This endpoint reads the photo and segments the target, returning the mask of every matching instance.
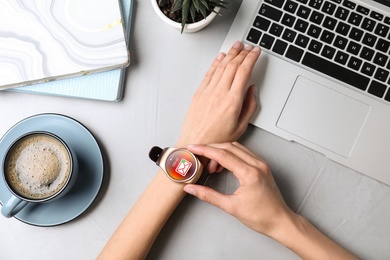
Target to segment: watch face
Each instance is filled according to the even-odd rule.
[[[193,154],[184,149],[182,150],[177,150],[173,152],[167,157],[165,166],[166,170],[170,177],[176,181],[184,182],[189,180],[196,174],[197,166],[195,158]]]

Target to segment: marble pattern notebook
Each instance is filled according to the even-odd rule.
[[[123,94],[124,84],[126,73],[126,68],[122,68],[105,72],[102,72],[68,79],[52,81],[53,82],[43,83],[22,87],[10,89],[9,91],[17,92],[21,92],[33,94],[39,94],[80,98],[108,101],[121,101]],[[121,0],[124,22],[125,20],[126,34],[126,38],[129,46],[130,45],[131,35],[131,25],[133,9],[133,0]]]
[[[38,1],[24,0],[12,1],[0,0],[0,88],[6,88],[53,80],[61,78],[86,74],[125,66],[128,62],[128,55],[119,0],[86,0],[80,1],[58,0],[44,0]]]

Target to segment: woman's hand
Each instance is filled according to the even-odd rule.
[[[206,146],[202,145],[189,146],[186,148],[195,154],[206,157],[232,172],[237,178],[240,184],[239,188],[232,194],[223,194],[207,187],[196,185],[185,185],[184,190],[200,199],[220,208],[235,217],[248,227],[256,231],[267,235],[271,235],[279,225],[284,217],[294,214],[285,203],[275,182],[269,167],[265,162],[239,143],[235,143],[211,144]]]
[[[253,68],[260,54],[260,48],[248,46],[244,48],[242,42],[236,42],[228,52],[227,54],[220,53],[214,61],[205,76],[194,96],[182,126],[181,133],[176,146],[184,146],[190,143],[197,144],[202,144],[233,141],[237,140],[245,131],[251,118],[255,111],[257,106],[256,89],[254,85],[248,87],[248,80],[251,74]]]
[[[222,169],[217,164],[231,171],[237,178],[240,184],[239,188],[231,195],[220,193],[210,188],[193,184],[189,184],[184,187],[184,191],[193,195],[202,200],[218,207],[235,217],[248,227],[258,232],[268,236],[274,239],[294,252],[303,259],[358,259],[340,246],[331,240],[317,229],[308,221],[300,215],[294,213],[285,203],[274,180],[270,169],[265,162],[243,146],[235,142],[231,143],[204,145],[187,146],[187,149],[196,154],[209,158],[214,164],[210,171]]]

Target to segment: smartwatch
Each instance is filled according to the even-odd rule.
[[[167,148],[163,149],[155,145],[149,152],[149,158],[153,161],[164,171],[168,178],[175,182],[184,183],[196,183],[202,174],[203,168],[202,164],[199,160],[194,154],[187,150],[183,148]]]

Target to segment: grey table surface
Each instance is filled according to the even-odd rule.
[[[132,63],[128,69],[124,99],[118,103],[6,92],[0,92],[0,136],[4,135],[9,128],[22,119],[39,113],[57,113],[69,116],[83,123],[95,136],[102,148],[106,163],[104,183],[96,200],[86,212],[71,222],[55,227],[36,227],[21,222],[14,218],[8,219],[1,217],[0,222],[0,259],[95,259],[111,235],[153,177],[157,169],[147,156],[150,147],[154,145],[167,146],[174,144],[192,96],[212,61],[218,52],[239,5],[239,0],[231,1],[230,11],[224,10],[209,27],[195,34],[182,34],[160,21],[155,14],[149,0],[137,0],[135,7],[133,37],[131,44]],[[362,259],[390,259],[390,187],[329,160],[322,155],[300,145],[286,141],[251,125],[240,141],[268,161],[271,166],[278,185],[286,201],[291,208],[307,218],[326,234]],[[296,255],[276,242],[245,227],[237,220],[218,209],[187,196],[173,214],[157,239],[150,252],[148,259],[299,259]],[[207,185],[224,192],[233,192],[238,183],[231,173],[225,172],[211,177]],[[188,244],[195,245],[196,250],[189,250]]]

